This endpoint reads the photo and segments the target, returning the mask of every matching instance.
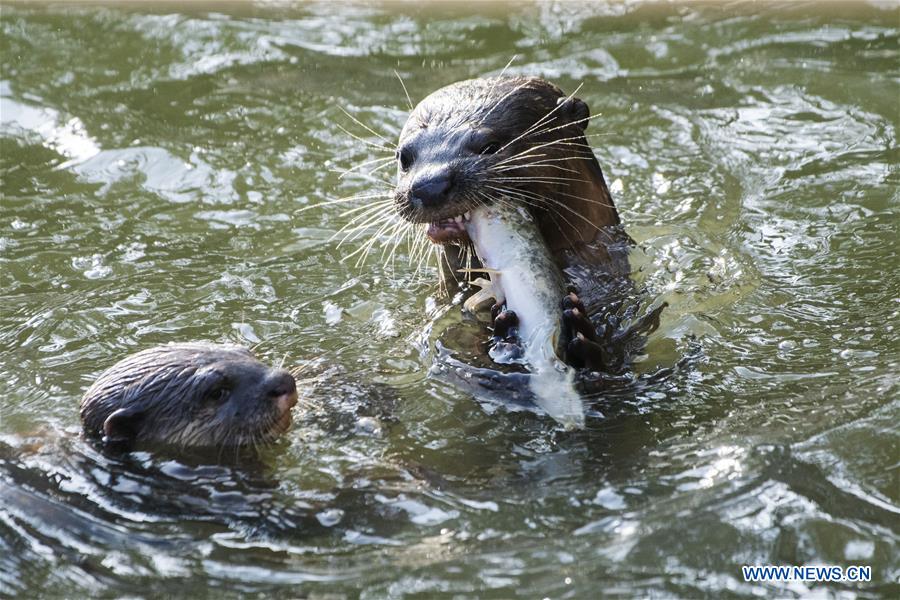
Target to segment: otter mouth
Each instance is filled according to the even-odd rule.
[[[463,214],[429,223],[426,232],[427,237],[434,243],[441,244],[452,242],[468,241],[468,235],[465,226],[470,220],[470,211]]]

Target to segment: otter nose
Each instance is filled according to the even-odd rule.
[[[412,185],[412,195],[422,207],[433,207],[438,205],[445,201],[448,196],[451,185],[451,178],[449,173],[443,172],[424,177]]]
[[[296,382],[293,376],[288,371],[279,371],[269,377],[268,394],[271,398],[289,397],[293,397],[292,407],[296,402]]]

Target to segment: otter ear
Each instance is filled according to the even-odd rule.
[[[558,99],[557,103],[563,105],[560,109],[563,113],[567,115],[571,121],[579,126],[583,131],[587,127],[590,115],[590,111],[586,103],[580,99],[573,97],[570,98],[562,97]]]
[[[119,444],[128,443],[134,440],[144,416],[144,412],[134,408],[120,408],[109,415],[104,422],[103,427],[104,436],[103,441],[104,444]]]

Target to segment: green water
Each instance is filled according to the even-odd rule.
[[[477,597],[897,597],[900,572],[900,391],[897,128],[900,124],[900,12],[896,4],[580,5],[352,5],[334,3],[77,5],[3,4],[1,11],[0,207],[0,594],[21,597],[98,596]],[[340,171],[386,155],[378,138],[342,111],[392,141],[409,112],[396,69],[414,101],[446,83],[498,72],[515,56],[508,73],[540,75],[583,98],[597,115],[587,131],[628,230],[638,243],[630,262],[648,301],[670,303],[631,384],[599,400],[606,419],[592,419],[586,431],[566,434],[547,420],[486,405],[428,375],[431,357],[420,341],[450,328],[479,340],[484,331],[439,297],[433,267],[417,275],[403,248],[392,263],[340,261],[366,240],[329,240],[350,218],[341,204],[302,210],[325,199],[381,191],[393,168],[341,178]],[[257,465],[200,465],[141,453],[122,458],[103,454],[79,438],[77,400],[95,375],[124,355],[158,343],[201,339],[251,344],[266,362],[304,365],[321,385],[305,384],[293,431]],[[739,568],[743,564],[870,565],[870,583],[745,583]]]

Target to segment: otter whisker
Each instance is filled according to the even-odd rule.
[[[376,243],[382,239],[380,235],[388,225],[387,225],[380,230],[379,231],[379,235],[373,236],[370,241],[365,242],[361,248],[347,256],[341,259],[341,262],[345,262],[351,258],[358,255],[357,259],[354,264],[355,268],[360,268],[366,261]]]
[[[546,141],[536,140],[530,143],[518,154],[507,158],[502,162],[512,162],[524,156],[528,156],[534,153],[536,150],[548,148],[552,150],[557,150],[564,145],[573,148],[572,152],[583,157],[594,157],[593,152],[589,144],[587,144],[583,133],[579,133],[578,135],[561,138],[557,138]],[[557,152],[556,156],[561,156]]]
[[[360,136],[355,135],[345,128],[339,124],[335,124],[338,129],[357,140],[369,146],[385,151],[389,152],[393,152],[395,148],[381,145],[375,143]]]
[[[359,267],[364,263],[374,244],[378,242],[383,234],[395,221],[392,214],[389,213],[379,217],[380,219],[385,221],[385,224],[381,226],[376,233],[372,236],[358,249],[346,256],[341,258],[341,262],[345,262],[358,254],[362,253],[360,258],[356,262],[355,266]]]
[[[594,199],[575,195],[564,192],[558,192],[562,195],[578,200],[608,208],[616,208],[612,203],[604,202]]]
[[[481,118],[478,123],[479,125],[483,124],[487,117],[508,97],[517,91],[521,89],[526,86],[530,82],[526,80],[505,94],[496,101],[486,112]],[[486,95],[486,99],[490,99],[490,94]]]
[[[409,234],[410,229],[409,224],[403,224],[406,225],[398,231],[395,237],[393,247],[387,259],[390,263],[393,270],[395,257],[401,245],[405,242],[407,250],[407,256],[410,262],[417,263],[417,246],[410,243]],[[414,277],[418,275],[418,268],[413,270]]]
[[[543,148],[550,147],[574,140],[581,140],[584,135],[578,135],[565,138],[561,138],[535,144],[530,146],[521,152],[512,156],[506,158],[495,163],[495,166],[505,164],[520,158],[531,154],[537,150]],[[590,147],[583,143],[576,143],[576,146],[583,147],[586,153],[590,151]]]
[[[527,205],[545,210],[548,210],[550,207],[543,203],[544,197],[534,192],[525,190],[509,188],[499,188],[495,186],[487,185],[488,188],[498,191],[502,194],[500,198],[496,198],[495,201],[505,202],[509,204],[508,197],[513,197],[518,199]]]
[[[349,214],[356,213],[353,217],[334,234],[331,239],[333,239],[342,232],[352,233],[357,231],[366,229],[373,224],[383,219],[388,219],[392,217],[384,212],[388,208],[393,204],[390,202],[355,207],[341,216],[349,216]]]
[[[382,219],[391,218],[383,213],[384,209],[390,206],[390,202],[383,203],[377,203],[373,205],[368,205],[351,209],[351,211],[360,213],[355,216],[333,234],[329,239],[330,242],[342,233],[346,232],[345,239],[351,234],[366,229],[376,222]]]
[[[386,144],[388,144],[388,148],[396,148],[396,145],[377,132],[373,129],[365,124],[355,117],[342,107],[337,107],[347,116],[359,125],[377,137],[381,140]]]
[[[524,132],[515,138],[511,140],[499,148],[494,154],[499,154],[503,152],[508,147],[524,138],[532,129],[529,129]],[[554,117],[549,120],[548,124],[556,120],[558,118]],[[531,126],[534,127],[540,123],[540,119],[539,121]],[[552,111],[549,114],[541,118],[545,118],[554,111]],[[556,111],[559,107],[559,106],[552,110]]]
[[[506,182],[525,182],[536,183],[557,184],[568,185],[567,181],[577,183],[588,182],[583,178],[574,178],[568,177],[543,175],[537,176],[512,176],[507,175],[499,177],[490,177],[489,181]]]
[[[565,192],[557,188],[554,192],[567,197],[577,200],[589,203],[608,208],[616,208],[613,204],[605,202],[595,199],[576,195]]]
[[[597,225],[579,213],[571,207],[555,199],[537,194],[533,192],[526,192],[534,199],[539,201],[550,202],[549,206],[544,206],[545,209],[549,209],[552,207],[556,207],[564,209],[568,211],[598,231],[605,231],[604,228]],[[527,193],[520,190],[519,192],[523,194]],[[560,216],[564,218],[564,216],[560,214]]]
[[[360,228],[347,233],[341,240],[338,245],[339,247],[347,243],[355,241],[361,237],[363,233],[375,229],[376,233],[372,234],[366,238],[363,244],[372,243],[378,239],[378,235],[384,230],[384,228],[390,225],[391,221],[384,219],[379,219],[371,222],[365,227]],[[350,257],[342,257],[342,262]]]
[[[562,101],[558,101],[556,106],[521,134],[501,147],[497,152],[501,152],[512,144],[527,136],[542,125],[544,121],[563,106],[574,97],[583,86],[581,82],[572,93]],[[568,123],[562,126],[563,127],[568,125]]]
[[[394,156],[385,157],[377,158],[365,161],[354,166],[346,170],[340,171],[339,179],[341,179],[347,175],[361,169],[366,166],[373,163],[384,162],[391,162],[395,160]],[[367,172],[370,174],[375,170]]]
[[[538,198],[534,198],[532,194],[526,194],[526,192],[507,188],[498,188],[491,186],[487,186],[503,194],[516,198],[521,202],[529,206],[545,210],[554,221],[554,223],[558,223],[557,217],[561,218],[571,229],[576,229],[575,225],[567,218],[553,209],[548,207]],[[574,247],[574,243],[563,228],[559,228],[560,232],[566,240],[570,247]]]
[[[378,186],[390,187],[392,182],[382,179],[378,176],[373,176],[372,173],[375,170],[367,172],[356,172],[354,177],[361,179]],[[329,169],[330,172],[342,174],[345,171],[338,169]],[[387,162],[388,165],[393,163]]]
[[[553,154],[538,154],[533,156],[525,157],[535,159],[533,162],[519,162],[520,158],[515,161],[511,161],[505,165],[501,165],[498,171],[509,166],[530,165],[550,163],[567,162],[577,160],[591,161],[594,157],[582,156],[578,156],[558,157]]]
[[[443,248],[436,244],[431,243],[425,236],[419,236],[417,244],[420,249],[418,253],[418,258],[416,264],[416,271],[417,277],[422,276],[425,270],[432,264],[438,268],[439,278],[439,283],[442,282],[441,277],[440,260],[444,255]]]
[[[397,220],[393,228],[388,231],[387,235],[387,239],[384,245],[381,256],[383,266],[385,269],[390,262],[392,271],[394,267],[393,258],[402,239],[402,235],[405,231],[408,225],[405,221]],[[395,242],[391,246],[391,241]]]
[[[420,228],[410,222],[406,230],[406,234],[408,242],[411,248],[410,253],[410,260],[416,264],[414,272],[418,277],[427,264],[429,258],[435,254],[429,251],[429,246],[433,246],[424,235],[416,235]]]
[[[583,136],[574,136],[567,138],[563,138],[530,146],[517,154],[506,158],[493,164],[488,170],[499,171],[506,167],[521,164],[526,160],[532,161],[539,159],[543,162],[563,162],[569,160],[582,160],[595,161],[593,153],[588,145],[581,141],[573,143],[568,140],[582,140]],[[541,153],[536,153],[537,150],[547,148],[553,148],[565,145],[569,145],[577,147],[583,152],[584,156],[579,156],[559,157],[553,154]]]
[[[385,223],[390,224],[391,220],[383,215],[379,214],[367,216],[367,220],[355,226],[347,228],[344,232],[338,231],[328,239],[332,241],[343,233],[337,245],[338,249],[345,244],[357,240],[365,233],[374,229],[380,228]]]
[[[589,121],[595,118],[602,116],[602,112],[582,118],[570,121],[565,124],[553,127],[554,128],[546,128],[532,132],[524,137],[530,137],[534,135],[542,135],[548,133],[574,125]]]
[[[530,148],[526,150],[502,160],[495,162],[486,169],[489,170],[494,170],[507,164],[516,164],[516,162],[526,159],[541,159],[545,157],[551,157],[555,155],[551,154],[545,153],[534,154],[530,154]]]
[[[315,367],[321,364],[321,360],[308,360],[304,363],[295,364],[289,371],[297,380],[298,389],[301,389],[300,383],[308,383],[315,380],[313,379],[315,378],[300,380],[300,376],[310,372]],[[348,344],[345,348],[350,346]]]
[[[485,195],[484,197],[492,201],[508,208],[515,208],[515,204],[508,199],[510,198],[515,198],[521,203],[527,206],[540,209],[544,209],[547,208],[523,194],[518,193],[514,190],[507,189],[501,191],[501,196],[492,198]],[[492,188],[491,189],[499,190],[499,188]]]
[[[503,167],[522,163],[523,161],[540,160],[548,160],[552,158],[560,158],[559,154],[547,151],[539,152],[535,151],[548,148],[552,151],[557,149],[556,147],[564,144],[557,142],[543,144],[532,146],[517,154],[496,162],[487,168],[490,170],[495,170]],[[575,158],[590,160],[593,156],[590,148],[581,144],[576,144],[583,149],[582,155]]]
[[[384,199],[377,202],[370,203],[344,210],[338,215],[341,217],[345,217],[359,212],[364,210],[376,208],[384,208],[393,204],[393,200],[389,198],[388,199]]]
[[[416,265],[416,273],[417,277],[423,277],[426,269],[433,263],[438,268],[440,259],[442,255],[442,250],[440,246],[431,243],[426,240],[421,245],[422,250]],[[440,273],[439,267],[438,272]]]
[[[395,75],[399,81],[404,92],[410,111],[414,110],[414,106],[412,102],[406,86],[401,77],[398,71],[395,68],[393,71]]]
[[[502,79],[504,75],[507,70],[511,65],[519,56],[518,54],[514,54],[503,68],[499,74],[495,79],[490,89],[489,94],[492,93],[498,81]]]
[[[380,213],[370,217],[366,221],[346,231],[338,244],[339,247],[348,242],[354,241],[362,236],[362,234],[374,228],[378,228],[376,233],[370,238],[374,240],[385,228],[393,223],[393,219]]]
[[[442,256],[445,256],[441,248],[434,244],[430,244],[431,246],[430,250],[426,249],[424,259],[426,262],[426,266],[430,264],[432,257],[435,261],[438,272],[438,288],[440,293],[446,293],[447,289],[443,271],[440,267],[440,261]],[[420,263],[419,267],[424,268]]]
[[[418,238],[412,236],[412,232],[414,228],[411,223],[406,223],[407,226],[404,227],[395,240],[395,246],[393,251],[394,253],[402,242],[407,246],[408,258],[411,263],[415,263],[418,255],[419,249]],[[413,270],[414,275],[417,275],[417,269]]]
[[[295,213],[298,213],[326,206],[360,200],[380,198],[392,198],[391,194],[386,192],[384,193],[379,193],[355,195],[334,199],[325,200],[296,210]]]
[[[579,171],[574,169],[568,168],[542,161],[537,161],[528,163],[512,165],[497,169],[491,169],[494,171],[502,173],[517,170],[538,168],[539,167],[545,167],[569,173],[579,174]]]
[[[445,251],[435,245],[435,255],[437,259],[438,273],[438,285],[439,293],[443,294],[447,294],[449,290],[446,273],[450,272],[454,279],[454,281],[458,283],[458,279],[454,273],[452,273],[452,267],[450,264],[449,259]],[[442,264],[447,266],[446,268],[442,268]]]
[[[396,159],[395,157],[390,157],[389,161],[384,164],[380,165],[368,172],[368,176],[388,166],[393,165]],[[384,181],[388,185],[392,185],[392,183],[388,181]]]
[[[587,181],[581,177],[572,177],[560,175],[547,175],[543,174],[525,175],[512,175],[501,173],[497,175],[491,175],[489,179],[503,180],[532,181],[535,179],[540,179],[544,180],[544,183],[552,183],[562,181],[571,181],[580,182]]]

